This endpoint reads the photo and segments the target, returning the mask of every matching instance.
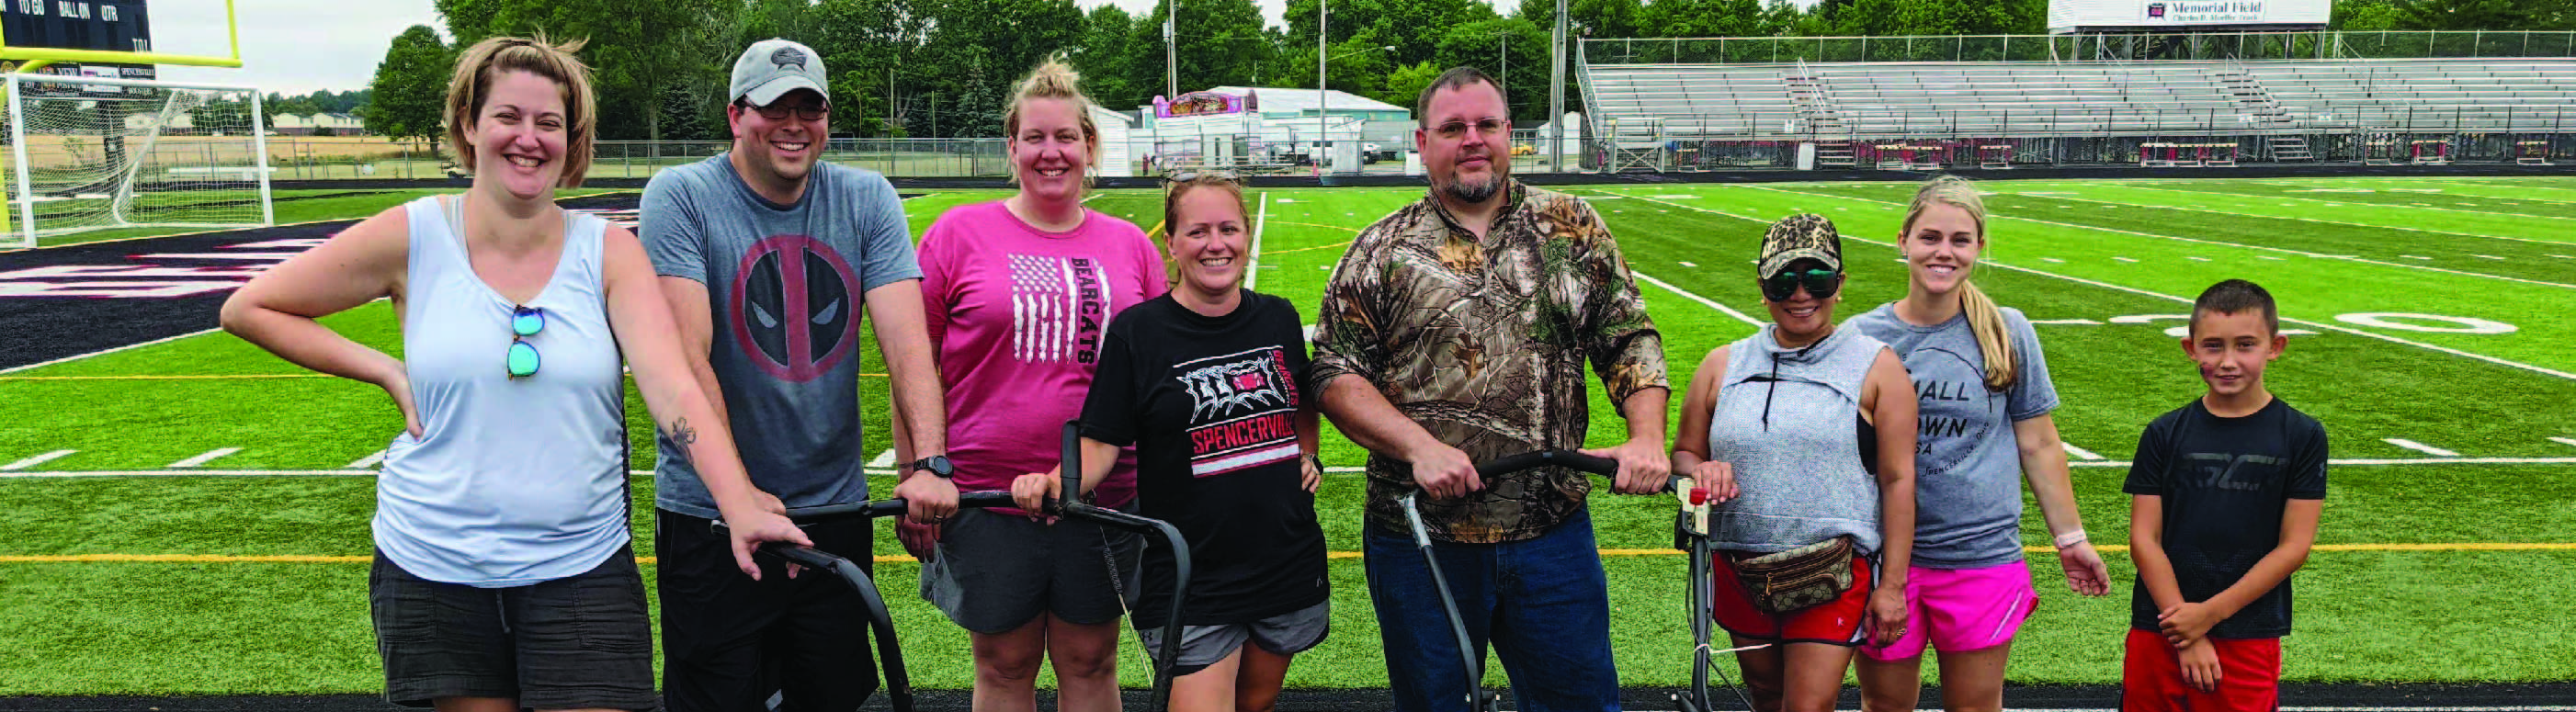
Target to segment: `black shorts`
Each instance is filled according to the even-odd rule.
[[[511,698],[522,707],[540,709],[597,708],[647,711],[659,707],[653,684],[651,628],[643,586],[631,548],[623,547],[596,567],[576,576],[522,586],[490,589],[425,580],[410,574],[377,551],[370,576],[371,613],[386,676],[385,700],[405,707],[428,707],[440,697]]]
[[[756,582],[736,568],[727,536],[712,529],[710,520],[657,509],[658,590],[662,606],[665,703],[670,712],[763,710],[772,691],[782,693],[785,709],[845,711],[857,709],[880,685],[869,634],[869,617],[862,598],[839,577],[809,570],[790,580],[780,562],[761,558],[762,578]],[[872,528],[868,520],[852,520],[804,527],[817,549],[846,558],[873,573]]]
[[[1021,516],[968,508],[951,517],[942,527],[933,560],[922,569],[921,594],[960,626],[977,633],[998,634],[1015,630],[1046,611],[1069,623],[1089,625],[1116,621],[1135,598],[1139,587],[1143,539],[1135,533],[1109,529],[1088,521],[1069,519],[1047,524]],[[1119,580],[1112,584],[1109,559],[1114,559]]]

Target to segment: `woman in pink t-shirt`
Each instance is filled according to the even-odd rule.
[[[1072,70],[1050,60],[1019,84],[1004,120],[1018,193],[1006,200],[951,208],[926,231],[920,249],[925,310],[945,389],[949,450],[958,491],[1007,490],[1015,477],[1056,467],[1061,426],[1078,414],[1091,382],[1104,330],[1115,313],[1168,291],[1161,251],[1135,225],[1082,207],[1090,166],[1099,160],[1100,137]],[[965,510],[937,526],[900,524],[898,533],[908,550],[925,560],[921,594],[971,633],[976,672],[973,708],[980,710],[1035,710],[1034,680],[1040,660],[1052,657],[1062,710],[1116,710],[1119,703],[1115,662],[1123,592],[1136,587],[1142,539],[1081,521],[1040,522],[1017,510]],[[1094,493],[1096,505],[1123,509],[1134,499],[1135,475],[1132,452]],[[936,476],[925,469],[904,477]]]

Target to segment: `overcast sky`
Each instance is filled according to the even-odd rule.
[[[163,66],[161,76],[168,79],[254,85],[267,92],[300,95],[323,89],[338,91],[364,89],[394,36],[414,24],[426,24],[445,32],[431,0],[235,0],[244,67],[240,69]],[[151,30],[156,49],[171,53],[217,55],[227,54],[229,42],[222,28],[224,4],[221,0],[157,0],[150,5]],[[1159,0],[1075,0],[1083,8],[1114,3],[1133,12],[1148,12]],[[1281,24],[1286,0],[1254,0],[1270,24]],[[1506,13],[1518,0],[1489,0]]]

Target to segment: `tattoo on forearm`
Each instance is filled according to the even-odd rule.
[[[686,447],[694,444],[698,438],[697,432],[689,423],[685,417],[679,417],[666,426],[663,434],[677,444]]]

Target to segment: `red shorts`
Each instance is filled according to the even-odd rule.
[[[1820,643],[1855,647],[1866,640],[1862,624],[1870,593],[1874,585],[1873,569],[1867,557],[1854,556],[1854,585],[1837,599],[1784,615],[1770,615],[1756,608],[1722,551],[1712,557],[1715,582],[1712,600],[1715,623],[1732,634],[1743,638],[1786,643]]]
[[[2132,629],[2126,638],[2121,707],[2124,712],[2272,712],[2278,708],[2278,681],[2281,668],[2280,639],[2208,639],[2215,644],[2222,670],[2217,691],[2205,693],[2192,688],[2183,677],[2177,651],[2157,632]]]

